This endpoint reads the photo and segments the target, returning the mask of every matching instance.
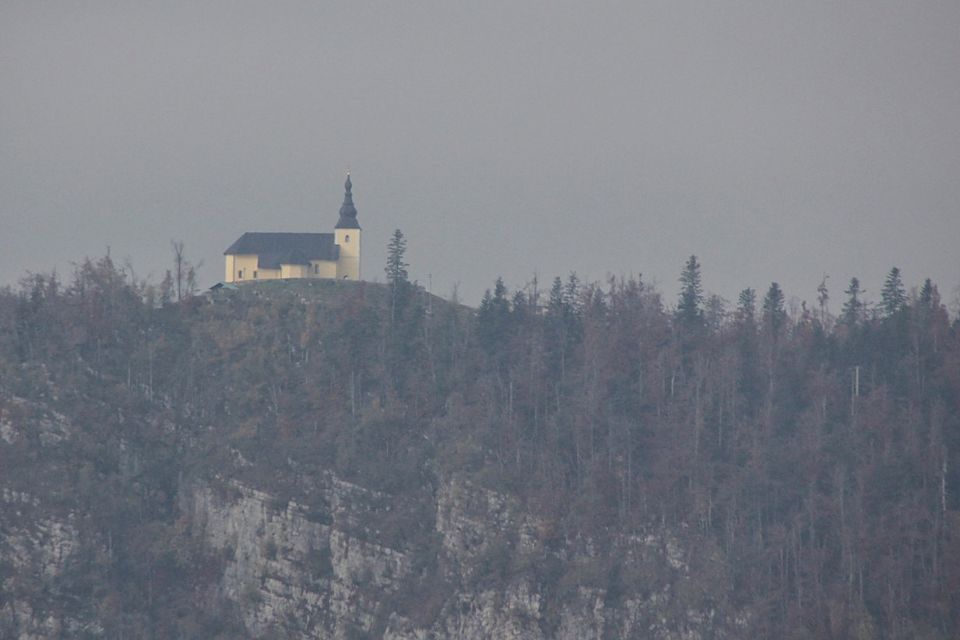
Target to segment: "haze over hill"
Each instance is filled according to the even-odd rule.
[[[607,3],[527,2],[308,3],[278,2],[51,3],[14,0],[0,3],[0,284],[14,284],[25,271],[70,273],[70,261],[111,251],[158,282],[169,263],[169,240],[182,238],[206,285],[222,278],[221,251],[244,231],[326,231],[336,219],[343,171],[351,165],[371,257],[397,226],[407,232],[414,277],[446,295],[458,281],[463,299],[475,303],[498,274],[517,287],[535,274],[578,272],[584,280],[641,272],[673,298],[678,270],[688,254],[701,256],[705,287],[733,301],[741,288],[778,280],[788,294],[811,301],[824,272],[835,290],[857,275],[875,301],[889,266],[899,265],[910,283],[932,277],[949,303],[960,280],[960,119],[960,38],[960,3],[950,2],[722,3],[682,2]],[[379,274],[379,257],[365,264],[366,273]]]

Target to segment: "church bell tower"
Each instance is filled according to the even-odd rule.
[[[360,265],[361,235],[361,228],[357,220],[357,211],[353,202],[351,177],[348,171],[346,179],[344,200],[339,213],[339,219],[335,227],[334,242],[339,248],[339,257],[337,263],[337,279],[359,280],[361,276]]]

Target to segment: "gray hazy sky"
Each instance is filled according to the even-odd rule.
[[[222,279],[222,250],[246,230],[332,231],[342,196],[343,171],[350,165],[364,238],[364,276],[381,280],[388,236],[398,226],[408,236],[411,275],[447,295],[455,282],[470,303],[501,274],[513,289],[538,273],[542,282],[575,270],[586,280],[640,272],[675,301],[677,276],[688,254],[700,256],[706,288],[734,300],[739,289],[779,281],[788,295],[810,300],[826,272],[836,312],[849,277],[859,275],[874,300],[887,269],[899,265],[909,286],[931,276],[950,302],[960,278],[960,1],[545,2],[172,2],[0,0],[0,284],[13,284],[25,271],[70,270],[70,262],[111,251],[157,282],[170,262],[170,239],[183,239],[206,284]]]

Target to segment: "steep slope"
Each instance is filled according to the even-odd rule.
[[[960,550],[953,464],[959,444],[960,340],[937,302],[914,301],[913,317],[833,329],[807,318],[785,319],[779,334],[738,320],[687,330],[663,310],[657,294],[638,283],[615,283],[605,293],[594,287],[556,287],[547,304],[497,287],[477,311],[444,302],[414,287],[330,282],[270,282],[163,306],[106,261],[84,264],[69,287],[38,277],[19,292],[0,295],[0,638],[538,638],[949,637],[956,628]],[[852,399],[846,373],[852,358],[866,374]],[[871,361],[869,354],[880,343],[889,347]]]

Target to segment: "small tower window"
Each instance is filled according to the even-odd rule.
[[[319,266],[318,264],[314,264],[314,274],[318,274],[319,272]]]
[[[346,236],[345,234],[345,243],[349,243],[350,241],[350,237],[348,233]]]
[[[253,273],[253,278],[256,279],[257,279],[258,275],[258,271],[254,270]]]
[[[242,270],[238,270],[237,275],[238,279],[243,279],[243,272]]]

